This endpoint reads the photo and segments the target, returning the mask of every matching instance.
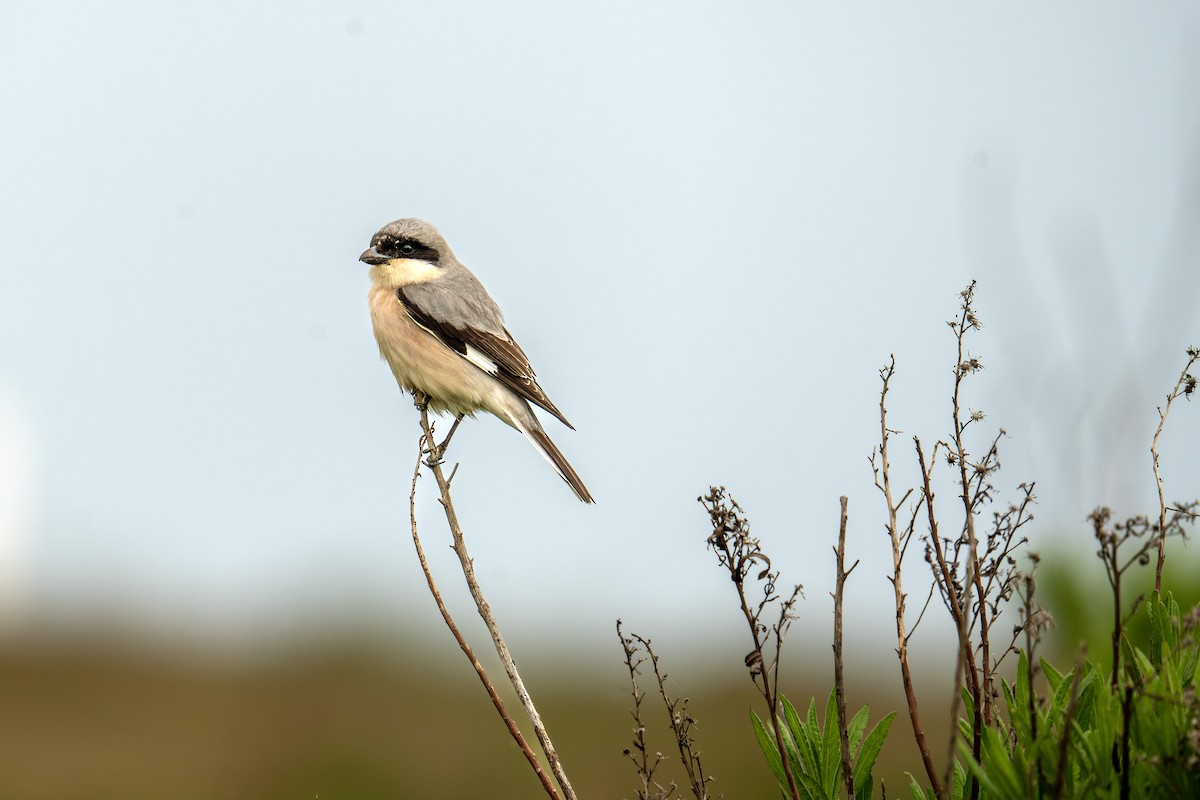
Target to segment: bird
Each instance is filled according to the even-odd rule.
[[[594,503],[593,497],[573,467],[546,433],[529,404],[542,408],[572,430],[576,430],[541,387],[525,353],[504,324],[501,310],[475,275],[457,259],[444,238],[431,223],[407,217],[390,222],[378,230],[358,260],[370,266],[369,306],[373,329],[381,354],[402,390],[423,394],[430,410],[456,415],[451,435],[462,418],[485,410],[524,435],[584,503]]]

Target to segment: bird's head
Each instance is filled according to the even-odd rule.
[[[371,266],[372,279],[396,287],[435,280],[444,267],[454,263],[454,257],[444,239],[433,225],[421,220],[406,218],[388,223],[372,236],[369,248],[361,254],[359,260]]]

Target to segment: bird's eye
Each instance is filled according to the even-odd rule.
[[[416,249],[414,245],[410,243],[404,243],[399,246],[398,250],[400,254],[406,256],[410,256],[414,254]]]

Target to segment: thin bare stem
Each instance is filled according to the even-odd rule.
[[[919,749],[927,776],[935,793],[942,798],[944,794],[943,784],[934,766],[921,720],[908,655],[908,639],[905,629],[905,611],[906,597],[902,583],[902,564],[905,540],[899,526],[898,505],[893,499],[890,464],[888,457],[888,444],[891,432],[887,426],[886,400],[890,381],[895,371],[895,360],[893,355],[888,366],[880,371],[882,383],[879,406],[881,436],[878,451],[878,463],[873,452],[871,460],[875,474],[875,484],[884,495],[888,514],[887,530],[891,541],[893,560],[893,570],[890,580],[893,586],[894,598],[897,653],[913,734]]]
[[[943,786],[951,786],[956,750],[959,733],[957,721],[960,698],[960,690],[965,673],[973,661],[967,616],[962,605],[963,600],[956,588],[954,573],[947,559],[939,533],[934,504],[935,496],[932,486],[932,470],[937,448],[936,444],[933,456],[927,465],[920,439],[914,436],[914,442],[922,479],[922,500],[927,512],[931,553],[927,555],[934,573],[935,581],[941,586],[943,598],[955,624],[958,641],[958,652],[955,662],[955,672],[952,688],[949,734],[947,746],[947,765],[943,780]],[[970,669],[970,676],[974,678],[974,670]]]
[[[409,500],[412,539],[428,586],[445,623],[476,672],[506,727],[534,771],[549,797],[560,800],[560,796],[499,696],[486,671],[459,630],[443,601],[429,567],[419,538],[415,507],[415,498],[421,463],[426,451],[425,439],[423,434],[419,443],[418,459],[414,470]]]
[[[972,489],[972,476],[968,474],[969,454],[965,446],[965,431],[970,424],[981,417],[971,413],[964,422],[961,394],[964,377],[982,368],[978,359],[967,356],[964,345],[967,332],[981,327],[971,307],[975,285],[974,280],[962,293],[963,300],[960,317],[954,327],[957,343],[957,356],[952,404],[953,456],[959,469],[961,493],[965,516],[964,524],[967,550],[967,569],[962,605],[980,625],[980,663],[978,667],[972,657],[966,665],[972,679],[969,684],[973,702],[972,739],[972,757],[980,764],[983,727],[991,722],[991,688],[989,628],[987,600],[981,577],[975,519],[977,501],[981,499]],[[979,797],[979,782],[971,781],[970,800]],[[986,469],[986,457],[975,472],[982,484],[981,469]],[[971,598],[972,587],[976,590],[977,605],[973,605]],[[965,649],[959,655],[965,661],[969,656]]]
[[[639,655],[637,643],[640,639],[625,636],[622,630],[622,622],[618,619],[616,625],[617,634],[621,642],[625,661],[631,679],[631,689],[634,705],[631,713],[634,723],[633,749],[624,749],[624,755],[632,761],[637,768],[641,786],[636,792],[638,800],[668,800],[677,788],[674,782],[666,787],[654,780],[654,774],[666,757],[660,752],[655,752],[652,759],[646,742],[645,725],[641,716],[641,705],[646,693],[640,689],[637,680],[639,669],[646,659]]]
[[[650,662],[668,717],[668,723],[675,737],[677,747],[685,773],[688,778],[689,787],[696,800],[710,800],[711,796],[706,786],[714,779],[704,775],[699,751],[694,749],[695,741],[690,732],[695,721],[688,712],[688,699],[684,697],[671,698],[666,689],[667,674],[660,671],[657,656],[653,651],[650,640],[633,633],[631,637],[638,642],[645,651]]]
[[[1159,456],[1158,443],[1173,402],[1178,396],[1184,396],[1190,399],[1196,388],[1196,379],[1188,373],[1200,358],[1200,348],[1190,347],[1187,351],[1189,358],[1176,383],[1167,396],[1166,406],[1157,408],[1160,419],[1152,441],[1151,451],[1154,474],[1160,507],[1158,535],[1158,549],[1155,579],[1155,593],[1161,593],[1162,575],[1165,559],[1166,521],[1167,511],[1162,480],[1159,469]]]
[[[917,618],[917,619],[908,631],[907,636],[911,640],[919,627],[931,602],[932,595],[936,588],[936,584],[931,583],[927,597]]]
[[[717,556],[719,565],[727,570],[738,594],[741,610],[750,630],[754,648],[744,659],[752,680],[768,707],[770,723],[791,797],[799,799],[801,795],[792,771],[780,728],[778,709],[779,704],[778,675],[783,640],[791,620],[795,603],[802,594],[802,586],[797,585],[787,601],[781,601],[775,590],[780,571],[772,571],[770,559],[761,549],[761,542],[750,535],[750,527],[738,504],[723,487],[712,486],[709,493],[697,499],[709,513],[713,531],[707,545]],[[756,604],[746,598],[746,580],[754,569],[759,569],[756,576],[762,591],[762,597]],[[771,603],[779,600],[779,621],[769,629],[761,620],[762,614]],[[775,644],[773,660],[767,664],[764,649],[770,642],[770,633],[774,633]]]
[[[843,646],[843,620],[845,583],[850,574],[860,563],[856,560],[849,570],[845,569],[845,545],[848,515],[848,497],[840,496],[840,518],[838,544],[835,549],[836,559],[836,580],[834,598],[834,643],[835,692],[840,738],[843,779],[845,787],[847,800],[852,800],[856,796],[850,749],[844,673]]]
[[[520,676],[509,652],[494,616],[476,578],[463,533],[452,502],[449,482],[442,471],[440,458],[443,454],[436,445],[428,413],[427,403],[417,397],[417,404],[420,411],[422,428],[432,456],[428,464],[438,485],[440,498],[452,536],[454,550],[459,559],[466,581],[479,613],[490,633],[496,650],[520,702],[531,722],[551,770],[566,800],[576,800],[576,796],[535,705]]]

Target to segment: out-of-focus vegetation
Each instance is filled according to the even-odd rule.
[[[415,641],[402,658],[369,647],[318,649],[256,663],[209,665],[156,657],[143,651],[120,652],[57,646],[10,646],[0,652],[0,798],[210,799],[215,798],[508,798],[537,796],[540,790],[465,662],[429,659],[427,643]],[[537,698],[581,797],[632,797],[632,775],[621,753],[629,737],[629,698],[616,654],[586,673],[538,681]],[[770,796],[774,782],[756,746],[747,711],[753,690],[739,682],[688,686],[696,713],[702,718],[699,733],[707,765],[728,795]],[[650,732],[650,746],[669,752],[671,742]],[[552,670],[553,653],[536,656]]]
[[[1106,669],[1111,669],[1111,657],[1107,644],[1111,635],[1111,599],[1100,562],[1089,553],[1084,557],[1061,550],[1047,552],[1038,571],[1038,592],[1043,603],[1053,616],[1055,629],[1044,643],[1046,655],[1057,664],[1070,665],[1081,642],[1090,643],[1089,658]],[[1163,585],[1169,587],[1178,604],[1186,611],[1200,602],[1200,552],[1194,543],[1174,542],[1164,566]],[[1153,564],[1130,572],[1124,590],[1130,601],[1138,597],[1149,598],[1154,588],[1154,568]],[[1150,618],[1143,607],[1128,620],[1126,633],[1134,642],[1147,643],[1150,637]]]
[[[1145,606],[1153,633],[1146,650],[1125,642],[1125,680],[1090,661],[1064,675],[1045,660],[1041,666],[1050,687],[1043,702],[1031,677],[1037,674],[1022,650],[1014,682],[1001,681],[1008,718],[983,729],[982,758],[977,762],[966,745],[966,723],[961,759],[983,798],[1074,797],[1194,798],[1200,796],[1200,730],[1195,699],[1195,683],[1200,644],[1196,637],[1196,614],[1184,614],[1170,594],[1164,600],[1156,593]],[[966,782],[956,782],[954,797],[967,796]],[[922,797],[921,789],[914,785],[913,797]]]
[[[331,798],[536,797],[540,791],[465,662],[430,656],[446,644],[428,641],[431,634],[396,631],[396,641],[408,642],[402,657],[391,647],[339,643],[253,661],[212,664],[129,649],[10,642],[0,650],[0,797],[29,798]],[[553,651],[528,655],[541,673],[534,690],[578,791],[585,797],[632,797],[636,778],[622,752],[631,737],[630,699],[618,652],[599,654],[591,670],[556,679]],[[756,743],[749,711],[760,698],[748,678],[713,679],[713,664],[670,658],[673,688],[689,697],[706,771],[717,777],[711,791],[730,797],[775,797],[779,789]],[[1069,667],[1082,638],[1099,643],[1090,654],[1101,662],[1106,656],[1106,588],[1102,572],[1071,553],[1050,551],[1043,558],[1038,586],[1057,622],[1042,646],[1048,658]],[[852,706],[871,705],[872,718],[903,707],[904,695],[888,647],[882,643],[875,673],[852,663],[847,690]],[[828,652],[791,654],[783,692],[806,708],[810,697],[827,698],[829,682]],[[876,789],[883,780],[890,796],[901,796],[918,755],[899,721],[888,738],[875,769]],[[1197,597],[1200,556],[1176,544],[1163,579],[1185,607]],[[923,684],[930,738],[944,741],[949,698],[943,686]],[[672,756],[660,709],[647,707],[649,746]],[[1153,566],[1131,575],[1131,584],[1153,580]],[[1136,639],[1145,614],[1138,613],[1129,628]],[[674,757],[663,765],[666,776],[678,775]],[[858,635],[851,620],[847,638]]]

